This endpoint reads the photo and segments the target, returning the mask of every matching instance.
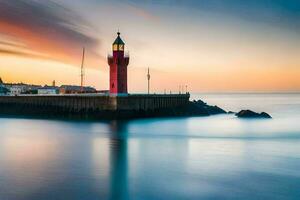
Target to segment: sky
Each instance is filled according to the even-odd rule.
[[[85,84],[100,89],[108,89],[109,73],[109,67],[107,63],[107,56],[112,50],[112,44],[116,36],[116,32],[120,30],[122,39],[126,42],[126,50],[130,55],[130,61],[128,79],[130,92],[145,92],[147,88],[147,67],[151,70],[151,91],[157,93],[165,91],[178,91],[180,85],[188,86],[188,90],[192,92],[300,92],[300,0],[137,0],[7,0],[0,0],[0,77],[6,82],[23,82],[37,84],[50,85],[54,79],[58,85],[65,84],[80,84],[80,71],[82,48],[86,48],[85,73]]]

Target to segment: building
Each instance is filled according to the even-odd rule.
[[[38,89],[42,87],[41,85],[27,85],[26,91],[21,94],[38,94]]]
[[[15,95],[26,94],[37,94],[37,90],[42,86],[38,85],[30,85],[22,83],[5,83],[4,86],[10,90],[10,95],[15,96]]]
[[[54,86],[43,86],[45,87],[38,88],[38,94],[41,95],[52,95],[59,94],[59,88]]]
[[[112,48],[113,54],[108,56],[108,63],[110,67],[110,93],[113,94],[126,94],[128,93],[127,82],[127,67],[129,63],[129,56],[124,54],[125,47],[125,43],[123,41],[120,36],[120,31],[116,34],[118,35],[112,46]]]
[[[10,95],[16,96],[14,95],[19,95],[26,92],[27,91],[26,89],[26,85],[22,84],[11,84],[13,85],[9,85],[8,87],[10,91]]]
[[[59,89],[59,93],[62,94],[71,94],[88,93],[97,93],[97,90],[95,88],[91,87],[84,87],[72,85],[62,85]]]

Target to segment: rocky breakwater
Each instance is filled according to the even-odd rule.
[[[266,119],[270,119],[272,118],[269,114],[265,112],[259,113],[249,110],[243,110],[237,113],[233,112],[227,112],[223,109],[217,106],[212,106],[200,100],[196,101],[193,101],[189,102],[189,104],[183,108],[178,110],[179,111],[181,111],[181,115],[194,116],[207,116],[219,114],[234,114],[239,118],[255,118]]]
[[[208,116],[222,114],[234,114],[239,118],[271,118],[271,116],[265,112],[259,113],[254,112],[250,110],[245,110],[241,111],[238,113],[231,112],[227,112],[223,109],[215,105],[214,106],[210,105],[209,105],[201,100],[196,100],[198,101],[193,100],[195,101],[189,101],[186,105],[172,108],[160,109],[151,110],[145,111],[141,110],[136,112],[128,112],[122,113],[122,111],[118,111],[117,118],[121,117],[122,118],[133,118],[156,117],[187,117]]]
[[[221,108],[217,106],[212,106],[200,100],[196,100],[198,101],[189,101],[186,105],[178,107],[171,108],[169,109],[162,109],[152,112],[147,112],[146,116],[156,117],[163,116],[170,117],[174,116],[181,117],[203,116],[207,116],[219,114],[226,114],[227,112]]]
[[[227,112],[221,108],[217,106],[213,106],[209,105],[206,103],[200,100],[195,101],[194,99],[194,101],[190,101],[188,105],[186,107],[185,105],[184,111],[185,111],[187,115],[196,116],[207,116],[219,114],[226,114]]]

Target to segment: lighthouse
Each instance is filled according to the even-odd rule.
[[[117,37],[114,42],[112,46],[112,51],[113,51],[112,55],[108,55],[108,63],[110,67],[110,94],[117,94],[115,95],[122,94],[128,94],[127,81],[127,67],[129,63],[129,56],[124,53],[125,48],[125,44],[121,38],[120,36],[120,32],[117,32]]]

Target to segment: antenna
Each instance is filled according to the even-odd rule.
[[[151,76],[150,75],[150,71],[148,67],[147,81],[148,79],[148,96],[150,93],[150,80]]]
[[[83,93],[83,88],[84,74],[84,66],[85,52],[85,48],[83,48],[82,58],[81,69],[81,93]]]

